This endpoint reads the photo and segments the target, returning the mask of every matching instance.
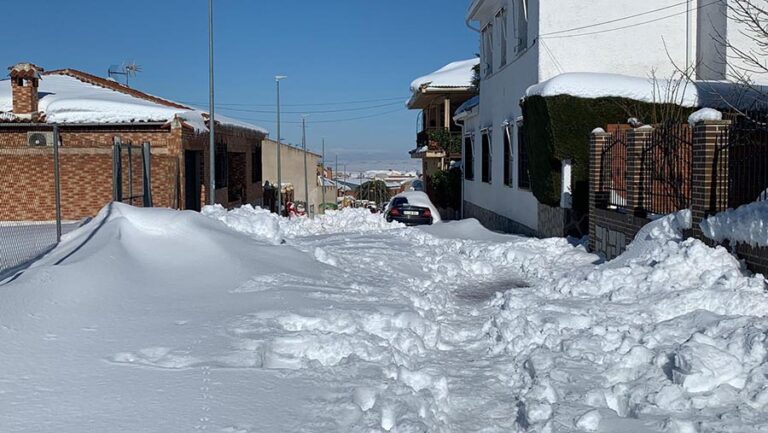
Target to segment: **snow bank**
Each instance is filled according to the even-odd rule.
[[[339,211],[327,210],[325,214],[319,215],[312,219],[303,217],[299,218],[285,218],[264,209],[246,205],[228,211],[219,204],[212,206],[205,206],[202,210],[202,214],[223,223],[233,230],[243,233],[255,239],[264,241],[274,244],[280,244],[286,239],[327,234],[344,233],[356,233],[375,232],[403,227],[400,223],[386,221],[381,214],[372,214],[368,209],[358,208],[345,208]]]
[[[701,222],[700,226],[705,236],[718,242],[728,240],[733,243],[745,243],[754,247],[759,246],[768,246],[768,201],[758,201],[741,206],[736,209],[730,209],[710,217]]]
[[[389,222],[380,214],[372,214],[369,209],[359,208],[345,208],[338,211],[328,210],[322,215],[316,215],[314,219],[305,218],[287,219],[281,219],[281,227],[286,237],[291,238],[341,233],[365,233],[378,232],[405,227],[401,224],[396,222]]]
[[[459,88],[464,87],[468,88],[472,86],[473,68],[480,62],[479,57],[467,60],[452,62],[432,73],[415,79],[411,84],[410,88],[412,93],[416,93],[420,91],[424,88]]]
[[[254,238],[264,240],[273,244],[280,244],[283,239],[280,224],[281,218],[276,214],[262,208],[249,205],[245,205],[231,210],[228,210],[219,204],[204,206],[200,213],[210,218],[220,221],[234,230],[248,235]]]
[[[763,277],[747,275],[738,260],[721,247],[711,248],[696,239],[684,239],[681,230],[690,225],[690,212],[683,212],[653,221],[641,231],[625,253],[615,261],[596,266],[573,265],[573,257],[542,247],[539,262],[522,262],[520,270],[530,280],[540,281],[529,290],[515,288],[496,298],[497,312],[485,325],[494,350],[515,360],[516,369],[509,379],[523,403],[518,416],[531,417],[541,413],[541,406],[551,407],[552,415],[536,421],[531,430],[545,431],[553,424],[562,424],[581,431],[612,431],[622,424],[627,432],[658,416],[665,420],[666,429],[648,431],[747,431],[768,421],[765,415],[768,404],[768,295]],[[686,430],[696,424],[698,429]]]

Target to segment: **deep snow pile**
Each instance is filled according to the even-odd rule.
[[[289,218],[281,217],[264,209],[247,205],[228,210],[218,204],[211,206],[204,206],[201,214],[222,222],[236,231],[244,233],[255,239],[262,240],[275,244],[280,244],[286,238],[291,238],[348,232],[353,233],[374,232],[403,227],[403,225],[396,222],[388,222],[379,214],[372,214],[368,209],[358,208],[345,208],[339,211],[327,210],[325,214],[318,215],[314,218]]]
[[[703,232],[708,238],[721,242],[726,239],[734,243],[744,243],[754,246],[768,246],[768,199],[743,205],[735,209],[730,209],[707,218],[700,225]]]
[[[624,257],[589,270],[585,268],[544,276],[532,291],[511,291],[494,301],[500,311],[487,323],[487,331],[496,351],[510,355],[517,365],[510,380],[520,397],[520,416],[536,431],[559,431],[558,424],[586,431],[614,431],[618,428],[633,431],[693,432],[708,431],[763,431],[768,405],[768,341],[768,297],[763,276],[744,276],[740,263],[723,248],[710,248],[696,239],[681,240],[680,228],[688,218],[685,214],[668,216],[646,227]]]
[[[681,238],[680,229],[691,223],[687,213],[662,218],[646,227],[624,255],[612,262],[596,265],[597,257],[561,239],[533,239],[488,232],[473,219],[414,229],[380,224],[382,217],[360,211],[331,213],[314,221],[274,219],[280,230],[294,230],[287,244],[273,245],[265,233],[274,233],[273,223],[250,224],[267,217],[258,209],[208,210],[209,218],[194,212],[136,208],[114,203],[89,224],[67,236],[61,246],[13,281],[0,287],[0,423],[4,432],[47,431],[250,432],[579,432],[759,432],[768,424],[768,298],[763,277],[747,275],[728,251]]]

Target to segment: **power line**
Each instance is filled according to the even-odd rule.
[[[672,14],[654,19],[627,25],[619,27],[591,32],[582,33],[566,35],[552,36],[542,36],[543,39],[554,39],[585,36],[615,31],[639,26],[667,19],[688,13],[690,11],[687,10],[682,12]],[[715,0],[711,2],[700,6],[694,9],[701,9],[707,6],[720,2],[722,0]]]
[[[357,104],[379,102],[399,100],[407,100],[408,96],[401,96],[397,97],[348,101],[323,102],[317,103],[291,104],[281,104],[281,106],[306,107],[311,106],[343,105],[352,105]],[[218,103],[217,106],[230,106],[235,107],[239,106],[248,107],[272,107],[276,104],[239,103]],[[182,103],[193,105],[205,105],[205,103],[186,101],[178,101]]]
[[[567,29],[542,34],[539,36],[546,36],[563,33],[567,33],[573,31],[596,27],[621,21],[669,9],[679,6],[687,4],[689,0],[681,2],[644,12],[622,17],[619,18],[593,24]]]
[[[400,112],[407,109],[403,107],[397,109],[379,113],[368,115],[349,118],[336,119],[320,120],[316,120],[312,122],[313,124],[324,123],[336,123],[359,120],[377,117],[395,113]],[[251,122],[274,123],[274,120],[259,119],[255,119],[240,117],[228,116],[234,119]],[[289,121],[283,120],[282,122],[284,123],[301,124],[301,121]]]
[[[295,111],[285,111],[281,110],[282,113],[291,114],[312,114],[331,113],[357,111],[362,111],[402,104],[402,102],[400,101],[370,106],[350,108],[326,110]],[[216,108],[220,110],[241,112],[260,113],[274,114],[277,111],[269,110],[258,110],[234,108],[222,107],[217,106]]]

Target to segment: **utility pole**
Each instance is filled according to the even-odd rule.
[[[323,137],[322,142],[322,152],[321,159],[322,157],[321,166],[321,196],[323,215],[325,212],[326,203],[325,194],[325,141]]]
[[[277,196],[277,211],[278,215],[282,215],[282,188],[281,165],[281,125],[280,102],[280,81],[288,77],[279,75],[275,77],[277,98],[277,136],[276,140],[277,144]]]
[[[303,152],[304,174],[304,186],[305,192],[304,196],[305,200],[305,212],[310,213],[309,201],[308,184],[308,173],[307,158],[306,135],[306,114],[302,118],[302,144]]]
[[[337,205],[338,203],[338,198],[340,189],[338,183],[338,154],[336,154],[335,157],[334,179],[334,182],[336,186],[337,190]]]
[[[687,0],[686,3],[686,69],[685,73],[690,75],[691,63],[691,31],[692,27],[691,0]]]
[[[209,81],[209,169],[208,204],[211,205],[215,204],[215,118],[214,113],[215,109],[214,104],[214,57],[213,34],[213,0],[209,0]]]

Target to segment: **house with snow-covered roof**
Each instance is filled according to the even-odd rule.
[[[461,128],[453,119],[454,111],[477,93],[473,83],[474,71],[480,60],[476,58],[467,60],[452,62],[431,73],[413,80],[410,87],[411,96],[407,104],[408,108],[421,111],[419,118],[420,125],[416,140],[416,148],[409,152],[412,158],[422,160],[422,171],[427,191],[430,192],[430,178],[438,171],[447,169],[452,161],[461,160]]]
[[[13,174],[0,185],[0,221],[32,221],[55,219],[55,205],[53,201],[53,125],[57,125],[60,133],[58,146],[61,186],[61,213],[64,220],[75,220],[95,215],[100,208],[114,199],[115,156],[113,143],[149,144],[148,178],[136,175],[136,190],[146,181],[154,206],[199,210],[211,192],[204,190],[209,171],[209,114],[189,106],[151,95],[104,78],[73,69],[46,70],[31,63],[19,63],[9,68],[9,79],[0,80],[0,168]],[[259,203],[262,196],[261,143],[267,134],[264,128],[220,116],[216,116],[215,201],[229,207],[245,203]],[[118,167],[138,174],[142,166],[122,160]],[[128,202],[139,204],[133,197]]]
[[[477,218],[487,227],[497,230],[543,236],[585,233],[588,189],[588,134],[594,127],[609,123],[624,123],[632,114],[622,108],[646,104],[671,103],[686,106],[690,101],[675,100],[684,95],[667,95],[669,79],[680,69],[687,69],[698,81],[710,83],[730,79],[728,72],[734,60],[726,39],[748,51],[756,47],[729,16],[729,0],[677,2],[654,0],[639,2],[608,0],[573,2],[553,0],[471,0],[465,19],[467,26],[477,32],[481,55],[480,66],[479,100],[459,108],[453,118],[463,126],[463,216]]]

